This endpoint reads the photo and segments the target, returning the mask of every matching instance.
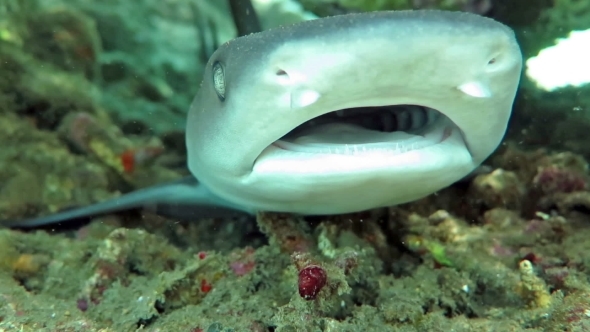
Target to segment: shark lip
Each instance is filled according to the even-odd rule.
[[[380,107],[362,107],[335,111],[324,114],[301,124],[270,145],[283,150],[299,153],[318,154],[361,155],[374,153],[400,154],[432,146],[440,143],[447,139],[453,132],[452,128],[456,127],[449,118],[434,109],[415,105],[392,105]]]

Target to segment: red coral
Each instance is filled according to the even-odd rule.
[[[88,300],[84,298],[79,298],[77,301],[77,307],[80,311],[84,312],[87,311],[87,310],[89,306]]]
[[[212,284],[208,283],[206,279],[202,279],[201,282],[200,288],[203,293],[208,293],[212,288]]]
[[[326,284],[327,282],[327,275],[325,270],[321,267],[317,265],[311,265],[302,269],[299,273],[298,280],[299,292],[300,296],[307,300],[311,300],[315,299],[317,295]]]
[[[128,173],[133,173],[137,166],[142,165],[154,159],[163,153],[164,149],[158,146],[143,146],[140,147],[129,149],[120,154],[119,158],[124,169]]]
[[[541,257],[532,252],[530,252],[525,255],[524,255],[523,259],[529,261],[535,265],[539,264],[541,261]]]

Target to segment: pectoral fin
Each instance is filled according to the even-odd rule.
[[[78,208],[42,217],[20,220],[10,220],[0,221],[0,225],[5,227],[22,228],[32,228],[72,221],[78,219],[88,218],[136,208],[155,208],[157,213],[173,219],[188,220],[216,217],[227,217],[237,213],[253,213],[246,209],[224,200],[211,193],[208,188],[191,176],[180,180],[136,191],[86,207]]]

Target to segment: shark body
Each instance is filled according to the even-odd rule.
[[[491,19],[467,13],[438,11],[399,11],[340,15],[273,29],[237,38],[219,46],[208,62],[201,86],[189,110],[186,131],[188,166],[194,177],[137,191],[98,204],[45,217],[3,223],[8,226],[33,227],[148,205],[157,206],[168,215],[188,217],[219,216],[236,211],[252,214],[261,210],[313,215],[346,213],[399,204],[422,198],[459,180],[477,168],[497,147],[504,136],[521,74],[521,52],[511,29]]]

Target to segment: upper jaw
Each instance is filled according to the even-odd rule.
[[[467,142],[469,138],[465,133],[464,126],[468,126],[471,121],[462,121],[468,113],[473,113],[483,99],[488,99],[490,92],[485,85],[469,84],[463,86],[450,87],[429,87],[410,85],[405,86],[398,82],[383,81],[366,89],[344,86],[338,89],[326,92],[319,88],[308,85],[314,80],[309,80],[306,86],[300,84],[278,87],[277,94],[283,96],[273,103],[280,105],[265,122],[264,133],[256,148],[258,153],[251,164],[252,168],[262,159],[261,154],[266,154],[269,146],[293,152],[313,152],[313,149],[309,149],[311,143],[319,144],[324,143],[323,138],[330,133],[337,135],[339,130],[343,134],[354,134],[345,128],[341,128],[326,126],[326,133],[318,131],[307,137],[307,144],[301,144],[302,140],[297,141],[283,139],[287,134],[297,127],[306,122],[322,115],[344,109],[359,107],[374,107],[390,105],[420,105],[437,110],[448,120],[448,124],[462,136],[462,141]],[[390,152],[401,153],[403,149],[393,149],[385,144],[361,145],[349,147],[343,146],[339,148],[333,145],[332,147],[324,146],[315,152],[348,154],[352,151],[387,150]],[[442,134],[438,137],[427,136],[431,140],[423,145],[428,146],[440,142],[446,135]],[[370,143],[385,143],[389,141],[404,140],[401,133],[396,137],[385,138],[379,142],[374,141]],[[470,148],[474,144],[465,144],[465,147],[473,157],[473,152]],[[444,127],[439,132],[444,133]],[[391,91],[396,91],[394,96]]]

